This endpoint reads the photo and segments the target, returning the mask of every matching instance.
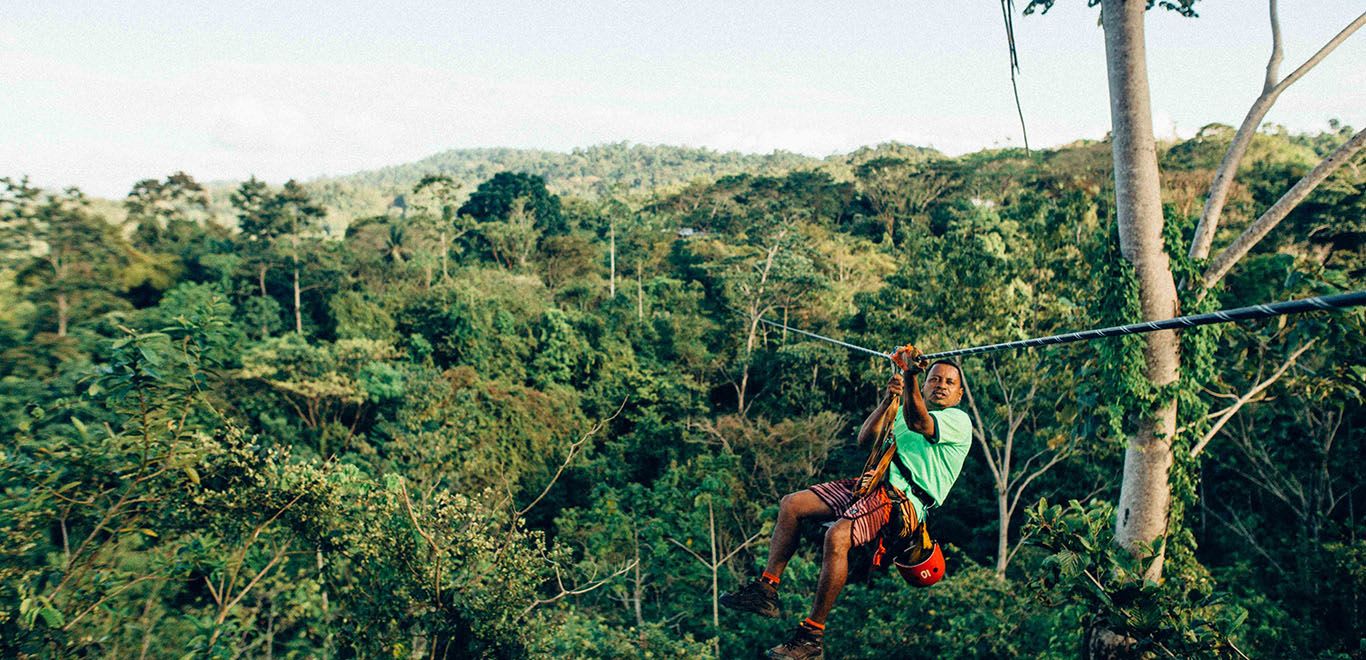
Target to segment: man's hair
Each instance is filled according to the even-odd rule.
[[[925,371],[926,374],[936,366],[941,364],[951,366],[958,372],[960,388],[966,393],[966,385],[962,368],[960,364],[951,359],[939,359],[930,364]]]

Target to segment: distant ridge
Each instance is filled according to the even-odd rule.
[[[459,182],[475,184],[503,171],[520,171],[543,176],[554,192],[578,195],[595,195],[608,188],[624,192],[645,192],[702,178],[711,178],[741,173],[762,174],[780,174],[794,169],[820,167],[824,160],[789,152],[777,151],[770,154],[748,154],[737,152],[721,152],[705,148],[635,144],[621,142],[580,148],[565,152],[532,149],[490,148],[447,150],[417,161],[320,180],[343,182],[397,192],[411,189],[423,176],[436,173],[448,175]]]
[[[568,152],[533,149],[496,148],[450,149],[416,161],[349,174],[312,180],[307,185],[330,210],[354,216],[382,214],[395,196],[409,192],[422,177],[433,174],[449,175],[467,193],[495,174],[506,171],[526,172],[544,177],[553,193],[581,197],[596,197],[604,194],[635,195],[669,191],[698,180],[711,180],[736,174],[781,175],[800,169],[824,169],[837,178],[849,178],[851,165],[876,157],[889,156],[918,160],[943,156],[936,150],[891,142],[821,159],[780,150],[767,154],[753,154],[704,148],[619,142],[574,149]]]

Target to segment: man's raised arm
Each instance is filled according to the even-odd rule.
[[[902,416],[908,428],[932,440],[935,438],[936,424],[934,419],[930,414],[922,394],[918,380],[918,375],[923,369],[924,358],[922,352],[913,346],[908,345],[897,351],[897,356],[911,368],[903,373],[906,386],[905,404],[902,408]]]
[[[875,410],[869,415],[861,427],[858,435],[857,442],[860,447],[865,446],[881,436],[887,424],[892,423],[892,415],[888,415],[893,399],[903,393],[903,378],[900,374],[892,376],[888,383],[886,391]]]

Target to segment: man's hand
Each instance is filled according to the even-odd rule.
[[[901,365],[905,365],[907,371],[912,374],[917,374],[928,368],[928,361],[924,356],[922,351],[913,345],[909,344],[899,349],[894,355],[893,360]]]
[[[899,374],[894,374],[888,382],[886,392],[886,397],[900,397],[903,391],[904,386],[903,377]]]

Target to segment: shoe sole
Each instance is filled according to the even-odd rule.
[[[766,658],[781,660],[786,659],[790,660],[791,656],[781,655],[776,655],[771,649],[764,654]],[[824,660],[823,650],[821,654],[807,658],[806,660]]]
[[[766,618],[781,618],[781,612],[779,608],[775,607],[768,609],[756,609],[738,606],[721,600],[720,605],[732,611],[750,613]]]

